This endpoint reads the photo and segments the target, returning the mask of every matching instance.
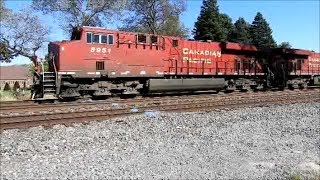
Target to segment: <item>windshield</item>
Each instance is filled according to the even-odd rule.
[[[71,35],[71,40],[80,40],[81,38],[81,32],[80,28],[75,27],[75,29],[74,27]]]

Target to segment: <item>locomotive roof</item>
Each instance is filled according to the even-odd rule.
[[[313,52],[308,50],[298,49],[274,48],[258,49],[256,46],[248,44],[243,44],[231,42],[227,42],[225,43],[221,43],[221,48],[226,51],[242,52],[253,53],[260,53],[265,54],[265,53],[269,54],[269,53],[273,54],[282,55],[289,55],[304,56],[308,56],[315,52]],[[220,42],[209,41],[211,40],[206,41],[189,39],[185,39],[180,37],[161,35],[162,34],[156,34],[140,32],[122,31],[121,30],[107,29],[103,27],[83,26],[79,28],[82,29],[86,31],[92,31],[101,32],[106,31],[119,33],[119,32],[123,33],[132,34],[137,34],[154,35],[171,38],[174,39],[180,39],[185,41],[202,42],[209,42],[218,43]]]
[[[154,35],[165,37],[169,37],[177,39],[183,39],[179,37],[169,36],[158,34],[147,33],[141,32],[140,32],[124,31],[111,29],[107,29],[102,27],[98,27],[86,26],[82,26],[82,29],[92,31],[99,31],[97,32],[105,31],[118,32],[130,34],[139,34]]]
[[[308,58],[312,53],[311,51],[299,49],[287,48],[270,48],[263,50],[264,53],[274,55],[278,55],[285,56],[293,58]]]

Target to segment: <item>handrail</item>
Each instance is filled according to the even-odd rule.
[[[42,69],[42,95],[44,98],[44,84],[43,86],[44,80],[44,75],[45,77],[44,72],[44,68],[43,61],[40,61]]]
[[[54,56],[52,56],[52,61],[54,69],[55,75],[57,72],[56,66],[54,60]]]
[[[55,82],[56,94],[57,92],[57,82],[58,80],[57,71],[54,59],[55,59],[55,58],[54,54],[52,57],[52,61],[54,69],[55,75]]]

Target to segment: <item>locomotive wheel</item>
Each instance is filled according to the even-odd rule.
[[[299,84],[299,89],[301,90],[306,88],[307,87],[307,83],[301,83],[303,84]]]
[[[136,94],[121,94],[118,96],[122,99],[127,99],[134,98],[138,95]]]
[[[76,88],[68,88],[59,96],[62,97],[63,99],[76,98],[80,96],[80,94]]]
[[[293,84],[288,84],[288,89],[290,90],[294,90],[295,89]]]

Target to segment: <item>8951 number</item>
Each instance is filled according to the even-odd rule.
[[[111,49],[103,48],[96,47],[98,48],[94,47],[91,47],[91,51],[90,49],[91,53],[108,53],[106,52],[110,53]]]

